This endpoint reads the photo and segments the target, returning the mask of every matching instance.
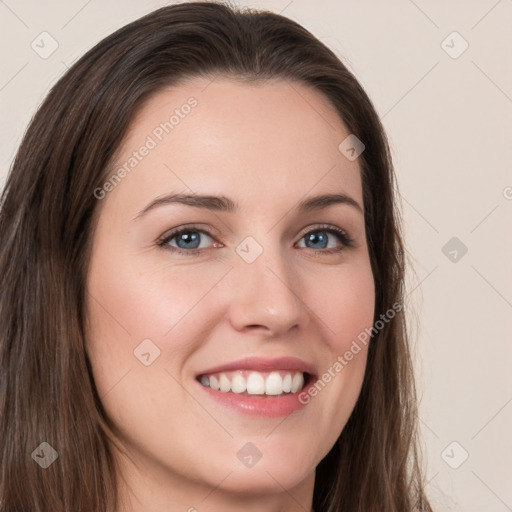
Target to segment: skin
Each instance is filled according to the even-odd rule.
[[[87,351],[105,411],[118,429],[126,454],[115,451],[125,481],[120,481],[121,511],[213,511],[284,512],[311,509],[316,466],[332,447],[347,422],[360,392],[366,364],[366,347],[302,409],[282,419],[243,415],[215,402],[198,386],[194,376],[200,371],[241,358],[293,356],[312,362],[321,376],[374,319],[374,284],[366,242],[363,213],[348,204],[338,204],[298,215],[296,208],[301,199],[320,194],[345,193],[363,207],[359,161],[349,161],[337,148],[350,133],[322,94],[301,84],[275,81],[254,85],[219,77],[214,80],[195,79],[153,95],[138,113],[116,157],[121,166],[156,127],[192,96],[199,102],[117,186],[99,201],[100,214],[94,237],[87,284]],[[163,205],[134,220],[138,213],[155,198],[171,193],[190,193],[228,196],[240,206],[235,212],[221,212],[178,204]],[[194,223],[212,235],[200,234],[200,255],[176,254],[168,246],[178,246],[176,237],[164,248],[156,242],[173,228]],[[249,235],[264,249],[251,265],[238,255],[235,248]],[[147,367],[133,353],[143,339],[151,339],[161,354]],[[245,467],[235,454],[249,441],[263,454],[255,466]],[[336,235],[322,232],[321,224],[342,228],[354,239],[354,247],[344,247]],[[311,232],[328,236],[328,244],[310,244],[304,235]],[[343,250],[326,255],[326,246]]]

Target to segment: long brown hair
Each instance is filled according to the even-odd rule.
[[[237,8],[210,2],[173,4],[153,12],[109,35],[77,61],[54,86],[32,120],[17,153],[1,198],[0,223],[0,460],[0,502],[4,512],[117,512],[116,469],[110,443],[116,436],[97,394],[85,350],[84,323],[85,284],[99,203],[93,192],[108,179],[109,167],[135,113],[145,101],[163,87],[176,85],[185,78],[227,76],[249,81],[276,79],[309,85],[328,99],[350,132],[364,142],[365,150],[359,158],[362,176],[366,232],[376,291],[375,321],[395,304],[404,305],[404,254],[393,167],[386,137],[371,101],[353,75],[327,47],[297,23],[274,13]],[[316,512],[392,512],[431,511],[424,490],[417,435],[416,396],[404,311],[404,307],[371,338],[363,387],[351,417],[331,451],[317,467],[313,505]],[[44,470],[34,462],[34,451],[45,441],[59,453],[57,461]]]

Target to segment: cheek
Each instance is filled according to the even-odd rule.
[[[341,266],[338,272],[316,277],[310,288],[316,292],[310,292],[311,308],[316,314],[318,324],[323,330],[324,350],[325,354],[317,383],[304,394],[301,399],[314,413],[316,427],[325,433],[321,452],[325,455],[341,432],[352,412],[360,392],[365,373],[369,339],[365,330],[370,330],[373,324],[375,303],[374,282],[369,261],[362,260],[356,264]],[[361,341],[366,334],[365,343]]]
[[[102,263],[101,268],[93,266],[90,273],[89,288],[91,296],[104,307],[106,315],[99,311],[99,317],[126,338],[128,332],[132,342],[146,338],[164,339],[175,326],[181,323],[222,276],[225,268],[211,268],[206,272],[199,269],[195,271],[176,265],[172,268],[160,262],[155,264],[150,261],[143,264],[109,260],[108,256],[101,258]]]
[[[88,320],[87,351],[93,367],[99,391],[107,392],[129,369],[133,373],[168,366],[178,368],[187,355],[207,337],[214,316],[211,307],[206,315],[201,303],[226,271],[225,265],[200,269],[193,272],[179,265],[169,266],[159,258],[158,262],[142,258],[117,258],[112,246],[104,244],[100,252],[94,253],[89,273],[86,316]],[[136,357],[140,347],[147,347],[159,357],[149,367],[145,367]]]
[[[331,352],[339,353],[347,350],[353,340],[366,328],[371,327],[373,322],[375,302],[374,282],[370,264],[366,259],[353,264],[340,267],[337,272],[326,271],[322,274],[317,274],[308,280],[307,287],[308,305],[314,313],[318,323],[322,326]]]

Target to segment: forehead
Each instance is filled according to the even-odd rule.
[[[150,198],[169,191],[177,192],[189,189],[204,193],[219,193],[236,196],[239,203],[254,198],[268,203],[284,201],[284,194],[294,201],[308,193],[343,191],[362,201],[359,162],[348,160],[337,147],[350,134],[335,110],[320,92],[299,83],[277,80],[253,84],[222,78],[214,80],[194,79],[177,86],[162,90],[152,96],[137,113],[124,140],[117,153],[111,172],[123,166],[129,172],[111,196]],[[150,149],[142,151],[144,146]]]

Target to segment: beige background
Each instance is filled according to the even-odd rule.
[[[372,1],[244,0],[237,3],[270,9],[299,21],[336,52],[360,80],[373,101],[389,135],[402,196],[408,248],[416,271],[410,274],[408,296],[416,311],[416,367],[421,400],[420,415],[429,484],[427,490],[437,511],[492,512],[512,511],[512,380],[510,376],[512,317],[512,140],[512,0],[452,1],[414,0]],[[68,66],[107,34],[166,2],[105,0],[29,1],[0,0],[1,75],[0,88],[1,187],[29,120],[48,91]],[[45,30],[59,43],[56,51],[44,60],[30,46]],[[464,39],[470,46],[458,58],[451,58],[464,48]],[[457,237],[456,245],[442,249],[452,237]],[[462,256],[461,242],[469,251]]]

